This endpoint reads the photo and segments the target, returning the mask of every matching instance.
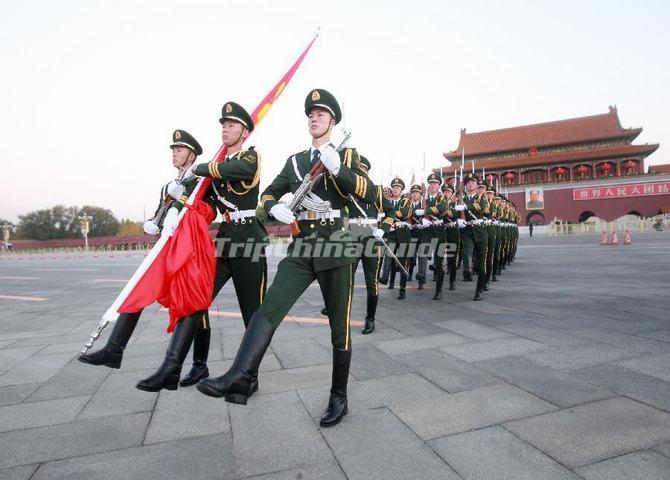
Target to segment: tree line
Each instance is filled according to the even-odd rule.
[[[89,205],[80,207],[57,205],[51,208],[33,211],[24,215],[20,215],[18,225],[0,218],[0,226],[6,223],[14,227],[11,237],[15,239],[49,240],[54,239],[82,238],[82,224],[79,217],[85,214],[90,217],[88,237],[123,235],[134,235],[143,234],[141,222],[134,222],[128,219],[123,219],[119,221],[109,209]]]

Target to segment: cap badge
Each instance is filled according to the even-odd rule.
[[[182,139],[181,138],[181,131],[177,130],[176,129],[174,136],[176,140]]]
[[[225,108],[225,112],[227,113],[231,113],[232,112],[232,108],[231,104],[226,104]]]
[[[315,89],[312,93],[311,98],[312,101],[317,101],[321,99],[319,92],[316,90]]]

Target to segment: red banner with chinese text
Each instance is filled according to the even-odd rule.
[[[670,194],[670,180],[663,182],[659,182],[635,184],[601,186],[593,187],[577,188],[573,189],[573,200],[592,200],[616,198],[634,197]]]

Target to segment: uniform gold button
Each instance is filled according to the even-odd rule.
[[[310,224],[310,228],[313,228],[311,229],[315,228],[315,226],[312,222],[312,224]]]

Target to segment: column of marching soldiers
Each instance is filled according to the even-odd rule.
[[[380,283],[393,289],[398,278],[399,300],[407,298],[407,282],[416,280],[419,290],[425,289],[431,272],[435,287],[434,300],[441,300],[444,281],[448,275],[449,290],[455,290],[456,273],[461,266],[463,282],[476,282],[474,300],[479,300],[513,260],[518,238],[517,224],[519,217],[512,202],[473,172],[459,179],[431,173],[426,180],[428,186],[411,185],[407,194],[402,179],[395,177],[387,188],[370,181],[371,162],[353,148],[331,144],[331,132],[343,116],[335,96],[322,88],[309,91],[303,108],[312,145],[288,157],[281,171],[261,194],[259,188],[261,155],[254,147],[242,148],[255,125],[242,105],[227,101],[221,111],[222,140],[228,153],[223,162],[194,163],[203,150],[195,138],[184,130],[174,130],[170,147],[178,177],[163,187],[155,216],[144,224],[146,234],[174,235],[181,209],[190,208],[211,223],[220,212],[222,220],[217,233],[217,255],[212,301],[231,278],[246,331],[230,369],[219,377],[210,378],[207,364],[211,332],[207,310],[196,312],[170,324],[172,332],[164,360],[155,373],[135,385],[138,389],[151,392],[195,385],[205,396],[222,397],[230,403],[244,404],[259,388],[258,369],[275,331],[294,304],[314,280],[319,283],[331,332],[332,372],[330,395],[319,425],[328,427],[338,424],[348,412],[347,388],[351,359],[351,311],[355,274],[359,262],[363,264],[367,295],[364,335],[374,332]],[[125,348],[143,312],[139,311],[120,313],[105,346],[95,352],[79,355],[80,362],[120,369]],[[268,286],[265,250],[268,235],[256,212],[259,203],[271,218],[293,226],[293,239]],[[213,179],[201,205],[186,205],[200,176]],[[193,344],[192,369],[182,378],[180,370]],[[280,201],[293,193],[295,202]],[[307,181],[309,193],[302,199]],[[261,251],[260,256],[247,253]],[[240,245],[255,248],[233,248]]]

